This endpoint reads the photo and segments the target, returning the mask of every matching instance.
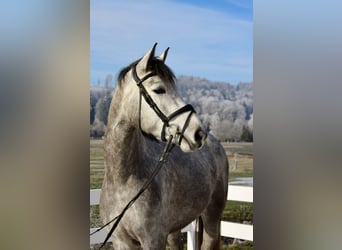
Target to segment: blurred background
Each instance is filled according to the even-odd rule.
[[[0,67],[1,132],[0,146],[1,220],[0,249],[89,249],[89,99],[90,65],[89,2],[77,1],[2,1],[0,11]],[[341,184],[340,144],[341,140],[341,55],[341,2],[329,1],[288,1],[283,3],[268,1],[254,1],[254,57],[253,61],[254,107],[254,249],[340,249],[340,232],[342,204],[340,192]]]

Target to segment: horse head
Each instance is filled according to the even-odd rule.
[[[155,139],[165,141],[169,139],[171,134],[174,138],[174,143],[179,145],[182,151],[186,152],[190,152],[200,148],[204,143],[206,135],[194,110],[190,104],[185,104],[176,91],[175,82],[175,77],[171,70],[165,63],[168,51],[168,48],[159,56],[155,57],[155,53],[156,43],[142,58],[134,62],[119,74],[120,86],[125,86],[123,100],[130,104],[123,108],[127,114],[130,114],[128,118],[136,124],[144,134],[152,135]]]

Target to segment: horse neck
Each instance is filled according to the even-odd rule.
[[[139,162],[143,162],[142,158],[141,139],[140,131],[133,127],[125,121],[120,121],[111,129],[107,130],[107,133],[105,141],[105,156],[106,168],[107,174],[120,178],[120,180],[126,180],[131,174],[136,175],[138,170]]]
[[[110,178],[117,178],[117,181],[125,181],[130,175],[141,175],[141,171],[143,171],[142,164],[144,161],[144,153],[143,147],[145,144],[143,135],[137,127],[135,123],[128,119],[125,110],[120,110],[121,105],[120,104],[121,99],[120,93],[114,93],[113,102],[110,109],[105,141],[105,151],[106,175]]]

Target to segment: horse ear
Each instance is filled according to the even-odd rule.
[[[160,60],[164,62],[165,62],[169,49],[169,46],[161,55],[156,58]]]
[[[147,68],[148,70],[148,66],[152,58],[154,57],[155,49],[157,45],[157,43],[155,43],[151,49],[146,53],[140,61],[137,66],[138,66],[139,70],[147,72],[146,71]]]

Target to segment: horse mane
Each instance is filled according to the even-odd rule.
[[[161,80],[169,87],[173,87],[171,88],[175,89],[175,84],[176,78],[174,74],[170,68],[162,61],[156,58],[151,58],[151,59],[148,66],[150,71],[151,71],[161,78]],[[118,82],[120,86],[129,70],[136,66],[142,58],[140,58],[121,70],[118,75]]]

